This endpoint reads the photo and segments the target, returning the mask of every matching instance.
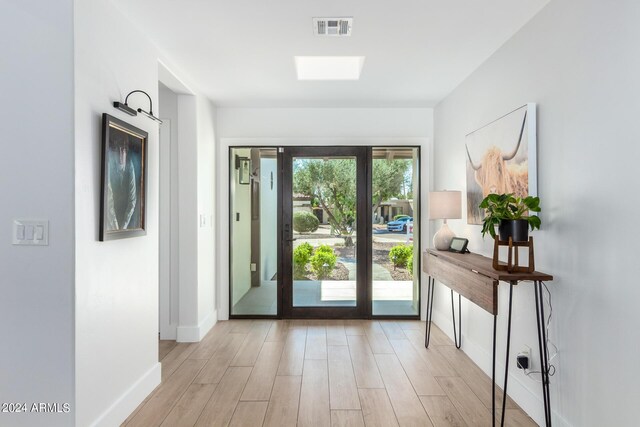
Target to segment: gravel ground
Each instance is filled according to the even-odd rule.
[[[349,272],[347,268],[341,262],[337,262],[335,267],[330,276],[324,280],[349,280]],[[295,279],[298,280],[319,280],[313,272],[312,273],[309,268],[307,272],[304,279]]]
[[[413,280],[412,274],[405,268],[398,267],[394,268],[393,264],[389,259],[389,253],[392,247],[396,246],[396,243],[385,243],[373,242],[373,262],[382,266],[388,270],[394,280],[405,281]],[[354,248],[336,247],[335,251],[339,257],[354,258]],[[340,281],[344,279],[336,279]]]

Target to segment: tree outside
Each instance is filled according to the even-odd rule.
[[[298,159],[294,160],[293,191],[310,197],[318,203],[326,213],[330,224],[338,236],[345,238],[345,246],[353,246],[352,236],[355,229],[356,211],[356,159],[343,158],[326,160],[316,159]]]
[[[309,196],[326,212],[329,222],[336,234],[345,239],[345,246],[353,246],[352,234],[355,230],[356,210],[356,159],[343,158],[331,159],[298,159],[294,160],[293,188],[294,192]],[[376,211],[382,202],[393,197],[406,198],[411,190],[411,160],[403,159],[374,159],[372,182],[372,213]]]
[[[402,198],[407,198],[407,194],[411,194],[412,188],[411,169],[412,165],[411,160],[403,159],[396,159],[392,160],[386,159],[373,159],[372,191],[373,198],[372,205],[372,211],[376,212],[381,203],[393,197]]]

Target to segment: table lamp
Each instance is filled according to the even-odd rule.
[[[447,219],[461,219],[461,191],[436,191],[429,193],[429,219],[433,220],[438,219],[444,219],[444,223],[438,232],[434,235],[433,242],[436,249],[441,250],[445,250],[449,249],[451,241],[455,235],[447,225]]]

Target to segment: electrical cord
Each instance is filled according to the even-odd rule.
[[[546,323],[545,327],[546,331],[547,351],[547,358],[549,367],[547,372],[549,377],[553,376],[556,373],[556,369],[555,365],[551,364],[552,360],[558,355],[559,351],[557,346],[550,340],[549,336],[550,328],[550,324],[552,317],[553,308],[551,300],[551,294],[547,286],[544,282],[541,282],[547,294],[547,299],[549,307],[549,314]],[[542,370],[533,370],[525,369],[524,372],[527,377],[534,381],[542,383],[542,378],[538,379],[531,376],[537,374],[542,374]],[[549,349],[552,345],[554,351],[553,355],[549,356]],[[544,304],[544,297],[543,302]]]

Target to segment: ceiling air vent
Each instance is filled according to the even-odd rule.
[[[314,35],[323,36],[351,36],[353,22],[353,18],[313,18]]]

